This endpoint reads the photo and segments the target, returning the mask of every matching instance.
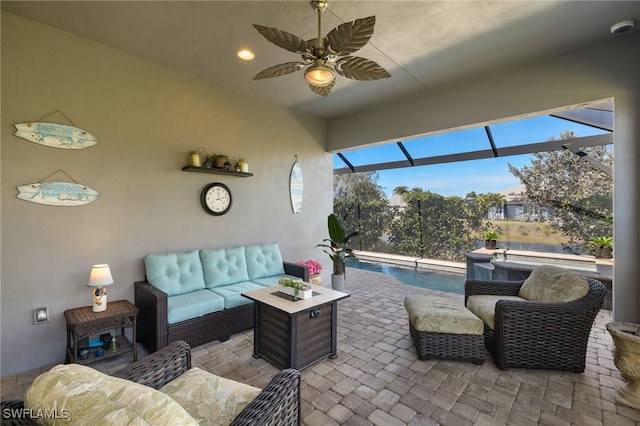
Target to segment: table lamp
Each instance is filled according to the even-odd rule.
[[[107,301],[106,286],[113,284],[113,278],[108,265],[106,264],[102,264],[98,265],[94,265],[91,269],[88,286],[96,288],[93,291],[93,312],[101,312],[106,310],[107,306]]]

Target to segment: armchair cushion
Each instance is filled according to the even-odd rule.
[[[38,412],[55,412],[57,416],[45,416],[37,419],[45,424],[56,425],[67,425],[70,421],[76,424],[155,424],[194,425],[198,424],[183,407],[170,397],[152,388],[123,379],[112,377],[85,366],[74,364],[57,366],[36,378],[26,392],[25,401],[25,408]]]
[[[201,425],[222,425],[230,424],[239,413],[253,400],[257,397],[261,389],[214,375],[198,368],[193,368],[162,387],[160,391],[168,395],[177,402]]]
[[[144,259],[146,274],[148,282],[168,295],[172,296],[199,290],[205,289],[205,284],[203,270],[198,251],[162,254],[153,254],[147,255]]]
[[[589,293],[589,284],[587,279],[568,270],[557,267],[544,265],[535,268],[530,275],[524,282],[519,292],[519,296],[530,301],[547,302],[569,302],[577,300]]]
[[[465,307],[483,321],[488,326],[492,329],[495,329],[495,305],[500,300],[510,300],[526,302],[526,299],[516,296],[492,295],[478,295],[474,296],[469,296]]]

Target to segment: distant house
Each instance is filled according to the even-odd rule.
[[[393,209],[398,212],[403,212],[406,208],[407,204],[404,199],[404,195],[398,194],[393,194],[389,199],[388,203],[389,207]]]
[[[524,195],[526,187],[522,184],[515,187],[499,192],[502,195],[504,195],[506,201],[503,206],[497,204],[489,208],[488,219],[493,220],[505,220],[536,221],[548,221],[551,210],[547,207],[530,201]]]

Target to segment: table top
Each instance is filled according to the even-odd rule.
[[[349,297],[349,294],[333,290],[330,288],[312,285],[313,292],[318,294],[308,299],[300,299],[296,301],[291,301],[281,297],[277,294],[282,287],[278,286],[270,287],[253,291],[243,292],[242,295],[257,302],[266,304],[272,307],[291,315],[295,314],[302,311],[322,305],[330,303]]]
[[[93,312],[92,305],[66,310],[64,313],[66,319],[69,326],[80,324],[90,323],[94,321],[102,321],[116,317],[129,316],[137,315],[139,309],[127,300],[120,300],[112,302],[108,302],[106,310],[101,312]]]

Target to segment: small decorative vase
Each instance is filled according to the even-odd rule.
[[[344,287],[345,275],[343,274],[332,274],[332,289],[338,291],[344,291]]]
[[[315,274],[317,275],[311,275],[309,278],[309,283],[314,285],[321,286],[322,284],[321,275],[319,274]]]
[[[620,322],[612,322],[605,325],[607,330],[611,335],[613,339],[615,348],[614,357],[614,363],[620,372],[622,376],[628,383],[617,388],[616,397],[616,402],[622,405],[628,406],[636,409],[640,409],[640,335],[636,334],[640,328],[640,325],[636,324]]]

